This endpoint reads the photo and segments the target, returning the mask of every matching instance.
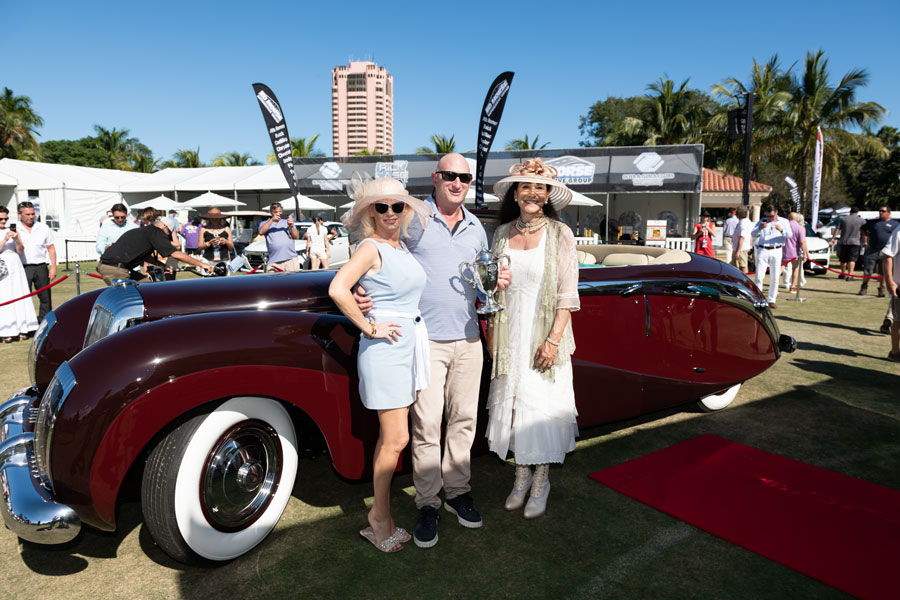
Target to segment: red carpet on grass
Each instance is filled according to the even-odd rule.
[[[711,435],[704,435],[592,474],[591,478],[623,494],[848,593],[863,598],[900,598],[900,492]]]

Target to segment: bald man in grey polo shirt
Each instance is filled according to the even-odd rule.
[[[404,240],[427,274],[427,283],[419,307],[429,333],[431,378],[428,388],[419,392],[416,402],[410,407],[413,478],[416,490],[415,500],[419,513],[414,535],[415,545],[425,548],[434,546],[438,540],[437,527],[441,487],[444,491],[446,510],[455,515],[462,526],[470,528],[481,528],[482,520],[469,493],[471,470],[470,453],[475,433],[483,354],[475,305],[476,293],[473,287],[460,278],[459,263],[472,261],[477,251],[489,247],[484,228],[478,219],[463,206],[472,178],[468,163],[461,154],[448,154],[441,158],[432,177],[435,192],[425,201],[435,214],[424,231],[417,219],[413,219]],[[499,289],[507,288],[510,280],[508,267],[500,271]],[[365,313],[372,306],[363,296],[364,291],[357,291],[357,300]],[[441,425],[445,417],[446,424],[442,458]]]

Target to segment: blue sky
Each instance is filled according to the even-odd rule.
[[[272,150],[250,84],[259,81],[271,86],[281,102],[293,138],[320,134],[317,147],[330,155],[330,70],[350,60],[372,60],[387,67],[395,79],[395,153],[411,153],[434,133],[453,134],[462,150],[474,149],[478,114],[489,84],[503,70],[516,72],[494,148],[499,150],[511,138],[538,135],[557,149],[579,145],[579,119],[597,99],[640,94],[662,75],[703,90],[731,75],[746,80],[754,57],[762,62],[777,52],[785,66],[802,61],[808,50],[825,49],[834,82],[852,68],[866,68],[871,81],[857,99],[878,102],[889,111],[884,123],[900,128],[900,64],[896,36],[900,23],[900,1],[697,2],[457,2],[235,2],[231,1],[83,2],[4,2],[4,34],[0,40],[0,84],[29,97],[45,122],[40,139],[74,139],[93,134],[92,126],[127,128],[159,157],[168,158],[179,148],[198,149],[205,162],[226,151],[248,152],[261,161]]]

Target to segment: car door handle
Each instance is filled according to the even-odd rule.
[[[640,293],[643,288],[643,283],[638,283],[630,286],[626,288],[620,293],[621,297],[626,298],[636,294]]]

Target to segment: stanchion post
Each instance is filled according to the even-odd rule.
[[[65,270],[66,272],[70,272],[69,263],[69,258],[68,247],[69,241],[67,238],[64,242],[65,252]]]
[[[74,263],[75,271],[76,295],[81,295],[81,278],[80,265],[79,261]]]

